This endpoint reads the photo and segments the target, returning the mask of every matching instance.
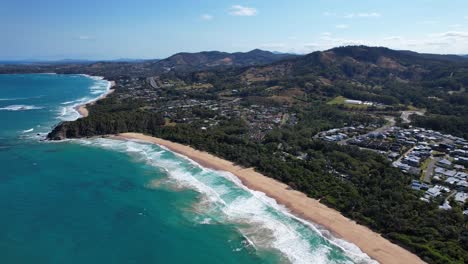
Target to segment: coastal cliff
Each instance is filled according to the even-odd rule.
[[[47,139],[52,140],[63,140],[70,137],[69,135],[67,138],[67,131],[68,131],[66,127],[67,127],[65,123],[67,123],[68,122],[63,122],[56,126],[52,131],[48,133],[47,138]]]

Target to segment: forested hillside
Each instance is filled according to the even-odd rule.
[[[415,119],[417,125],[442,131],[467,138],[468,134],[468,95],[466,88],[468,84],[468,60],[459,56],[422,54],[411,52],[361,46],[350,46],[337,48],[322,52],[315,52],[301,57],[283,60],[269,65],[232,69],[221,69],[187,74],[174,72],[168,74],[168,78],[179,78],[188,83],[195,82],[209,83],[218,91],[224,91],[238,90],[240,94],[258,95],[262,96],[271,95],[288,95],[299,88],[306,96],[330,100],[337,96],[342,96],[351,99],[371,101],[399,108],[417,108],[427,110],[426,115]]]

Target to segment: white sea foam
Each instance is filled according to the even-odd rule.
[[[23,130],[22,133],[29,133],[34,131],[34,128],[29,128],[31,129]]]
[[[64,121],[73,121],[81,117],[80,113],[76,110],[79,106],[88,104],[95,101],[99,99],[109,91],[111,87],[111,82],[104,80],[104,78],[100,76],[92,76],[84,74],[79,75],[84,76],[93,80],[93,84],[89,88],[89,93],[92,95],[99,95],[96,97],[86,97],[80,98],[76,100],[63,102],[61,105],[65,105],[58,109],[58,114],[57,119]]]
[[[289,209],[282,205],[278,204],[276,200],[267,196],[265,193],[257,191],[252,190],[243,185],[239,178],[232,174],[228,172],[218,171],[219,174],[226,178],[245,190],[250,192],[258,199],[263,201],[264,203],[281,212],[287,216],[307,226],[319,234],[324,238],[330,241],[334,245],[340,248],[347,253],[350,258],[357,263],[370,263],[374,264],[379,263],[372,259],[366,254],[361,251],[359,247],[347,241],[335,237],[327,230],[319,226],[315,225],[310,222],[300,218],[292,214]]]
[[[9,105],[11,106],[0,107],[0,110],[7,111],[23,111],[32,110],[43,109],[43,107],[36,106],[32,105]]]
[[[290,263],[376,263],[365,254],[356,246],[348,242],[333,237],[310,223],[291,214],[289,210],[261,192],[251,190],[244,186],[239,179],[230,173],[216,171],[202,167],[196,162],[185,157],[169,151],[165,148],[132,141],[121,141],[109,139],[95,139],[93,140],[80,140],[83,144],[94,145],[132,154],[135,157],[165,171],[170,179],[182,186],[193,189],[202,194],[203,199],[200,203],[203,209],[201,213],[206,215],[196,222],[203,224],[209,224],[215,222],[226,222],[235,224],[246,239],[257,249],[275,249],[282,253]],[[329,255],[333,252],[342,252],[348,257],[338,260],[331,260]]]
[[[61,105],[65,105],[72,104],[76,102],[76,100],[72,101],[68,101],[61,103]]]
[[[205,218],[199,223],[202,224],[211,224],[212,223],[212,219],[210,218]]]

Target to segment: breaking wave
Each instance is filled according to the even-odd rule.
[[[263,193],[249,189],[241,183],[239,179],[230,173],[217,171],[202,167],[197,163],[185,157],[172,152],[162,147],[133,141],[124,141],[109,139],[93,139],[91,140],[78,140],[81,144],[91,145],[128,153],[139,160],[155,167],[166,173],[170,182],[180,187],[189,188],[194,190],[201,194],[201,199],[196,206],[201,216],[197,218],[199,224],[224,223],[234,224],[250,244],[257,250],[272,250],[280,252],[290,263],[377,263],[365,254],[356,246],[348,242],[333,237],[324,230],[320,230],[314,225],[291,214],[288,209]]]
[[[32,105],[9,105],[11,106],[0,107],[0,110],[7,111],[23,111],[32,110],[43,109],[43,107],[36,106]]]
[[[93,80],[93,84],[89,88],[89,93],[94,96],[83,97],[76,100],[63,102],[61,107],[59,109],[57,118],[62,121],[73,121],[81,117],[80,113],[76,110],[79,106],[88,104],[97,100],[107,93],[111,87],[111,83],[102,77],[98,76],[92,76],[84,74],[80,74],[80,76],[84,76]],[[94,95],[99,95],[95,97]]]

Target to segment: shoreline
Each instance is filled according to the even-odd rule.
[[[216,170],[229,172],[236,176],[244,185],[250,189],[262,192],[290,210],[294,215],[311,223],[319,225],[331,232],[337,238],[342,239],[355,245],[363,252],[373,259],[380,263],[389,264],[394,264],[425,263],[416,255],[382,237],[381,235],[364,226],[358,224],[354,221],[347,218],[337,211],[322,204],[318,200],[313,199],[298,191],[292,190],[289,186],[274,179],[263,175],[257,172],[252,168],[244,168],[226,160],[217,157],[206,152],[196,150],[188,146],[166,140],[137,133],[125,133],[112,136],[112,138],[123,140],[136,140],[159,145],[167,148],[172,151],[187,157],[195,161],[204,167]]]
[[[108,81],[109,83],[109,87],[105,93],[98,97],[90,101],[80,105],[75,106],[74,109],[79,113],[80,117],[80,118],[87,117],[89,114],[89,110],[88,112],[87,106],[95,104],[97,101],[105,98],[111,94],[115,91],[115,90],[111,88],[115,86],[115,81]],[[89,76],[92,77],[98,77],[96,76]]]

